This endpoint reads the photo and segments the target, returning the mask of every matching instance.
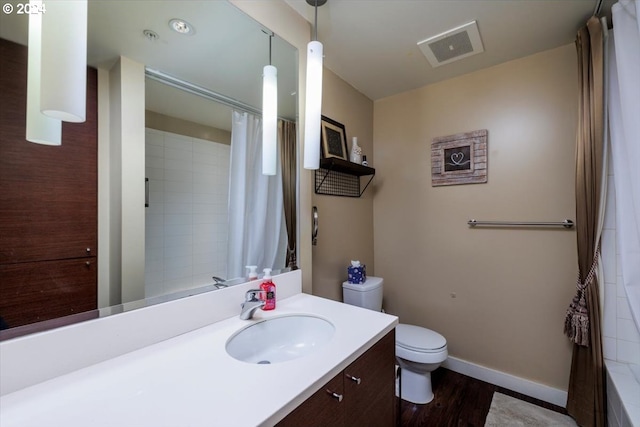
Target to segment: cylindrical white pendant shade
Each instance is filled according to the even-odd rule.
[[[87,0],[46,0],[46,13],[42,13],[41,107],[41,111],[48,116],[70,122],[84,122],[86,115],[87,31]]]
[[[262,109],[263,119],[262,123],[263,127],[262,168],[263,175],[276,175],[277,161],[277,68],[271,65],[266,65],[263,70],[263,88]]]
[[[305,169],[318,169],[320,156],[320,134],[322,91],[323,57],[323,45],[318,41],[311,41],[307,47],[306,99],[305,111],[304,161],[303,165]]]
[[[40,99],[41,65],[40,61],[41,53],[41,14],[33,13],[29,15],[28,44],[28,62],[27,85],[26,133],[26,139],[31,142],[47,145],[61,145],[61,121],[44,115],[40,112]],[[31,0],[30,4],[31,10],[41,10],[42,0]]]

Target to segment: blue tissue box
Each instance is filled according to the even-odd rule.
[[[363,264],[357,267],[352,266],[348,266],[348,282],[352,284],[363,284],[366,280],[366,265]]]

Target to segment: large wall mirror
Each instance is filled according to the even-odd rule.
[[[229,177],[233,110],[259,116],[262,102],[262,69],[270,61],[278,69],[278,116],[286,122],[297,122],[298,54],[297,49],[245,14],[227,1],[124,1],[88,0],[88,63],[91,67],[109,70],[121,55],[145,66],[145,88],[145,175],[148,179],[148,206],[145,210],[145,282],[133,284],[144,289],[144,299],[132,301],[98,290],[98,295],[109,295],[100,301],[99,316],[160,302],[200,292],[221,290],[224,286],[242,282],[242,273],[230,273],[227,263]],[[14,13],[0,15],[0,38],[26,46],[28,38],[28,16]],[[171,19],[180,19],[192,26],[189,34],[176,33],[170,24]],[[272,267],[277,270],[286,268],[284,251]],[[286,240],[286,225],[282,224],[281,238]],[[223,279],[224,284],[217,283],[213,276]],[[187,174],[188,185],[180,181]]]

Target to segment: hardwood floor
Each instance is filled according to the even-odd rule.
[[[564,408],[523,395],[440,367],[432,373],[432,382],[435,396],[432,402],[422,405],[413,404],[404,400],[400,402],[400,419],[402,427],[483,427],[490,407],[494,391],[504,394],[565,414],[566,410]]]

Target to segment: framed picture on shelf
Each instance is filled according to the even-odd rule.
[[[321,136],[322,154],[323,158],[339,158],[344,160],[348,160],[348,151],[347,147],[345,126],[325,116],[321,116]]]

